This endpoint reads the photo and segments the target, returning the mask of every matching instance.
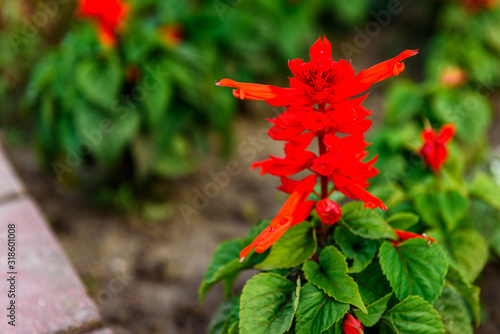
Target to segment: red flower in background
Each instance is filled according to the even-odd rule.
[[[160,34],[163,40],[168,47],[174,48],[181,44],[183,40],[184,33],[184,29],[182,25],[176,23],[172,23],[161,27],[159,28],[160,32]]]
[[[342,327],[345,334],[362,334],[364,333],[364,329],[360,321],[350,314],[346,314],[343,321]]]
[[[356,74],[350,62],[345,60],[333,61],[331,54],[331,43],[326,39],[319,38],[310,49],[310,61],[306,62],[296,59],[289,61],[289,68],[294,76],[289,78],[290,88],[281,88],[276,86],[237,82],[230,79],[222,79],[215,85],[234,87],[233,95],[239,99],[264,100],[274,106],[286,107],[285,111],[276,118],[269,120],[273,125],[268,133],[272,139],[285,141],[285,157],[270,156],[266,160],[254,163],[251,168],[260,168],[261,174],[267,173],[281,177],[282,185],[278,188],[295,199],[286,202],[284,207],[292,207],[302,214],[296,201],[306,179],[311,181],[311,191],[319,179],[322,193],[316,193],[320,199],[316,206],[316,211],[325,224],[331,225],[340,219],[341,211],[338,204],[328,199],[332,192],[339,191],[350,198],[365,202],[365,207],[387,209],[383,202],[366,190],[369,184],[368,180],[379,172],[373,165],[376,161],[376,157],[368,162],[362,162],[367,156],[364,134],[373,123],[365,118],[371,113],[361,105],[366,96],[356,97],[368,89],[374,83],[398,74],[404,70],[403,59],[417,54],[417,50],[406,50],[396,57],[371,67]],[[298,218],[284,220],[280,210],[280,230],[271,228],[265,231],[249,247],[256,247],[257,252],[264,251],[285,232],[287,228],[299,222]],[[314,174],[299,180],[295,180],[288,177],[304,171]],[[309,150],[309,145],[314,142],[319,146],[319,155]],[[242,253],[242,259],[249,252],[248,247]],[[307,203],[302,195],[298,203]],[[258,247],[260,243],[267,247]]]
[[[476,12],[483,9],[489,9],[489,10],[493,9],[497,6],[498,2],[498,0],[462,0],[462,2],[465,6],[470,12]]]
[[[98,23],[98,35],[102,44],[106,46],[111,46],[115,44],[116,40],[116,35],[118,31],[123,25],[126,19],[129,9],[129,5],[123,1],[119,0],[81,0],[77,12],[80,16],[93,19]]]
[[[418,152],[435,173],[438,173],[448,157],[447,143],[452,140],[455,133],[455,126],[452,124],[447,124],[442,127],[438,133],[431,128],[425,129],[422,133],[422,138],[424,139],[424,143]]]

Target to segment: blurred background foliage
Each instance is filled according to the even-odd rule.
[[[368,65],[392,57],[404,49],[421,47],[421,54],[403,74],[418,81],[398,78],[388,91],[382,128],[373,134],[370,151],[379,153],[378,169],[385,171],[373,183],[396,182],[408,176],[402,171],[419,144],[419,134],[426,121],[436,127],[448,122],[456,122],[458,131],[454,157],[461,168],[471,168],[486,159],[488,143],[486,132],[494,116],[490,98],[500,82],[500,12],[497,7],[469,7],[471,2],[426,0],[417,2],[390,0],[311,1],[229,0],[199,1],[154,0],[126,1],[132,6],[114,47],[105,47],[100,43],[93,23],[76,15],[77,2],[66,0],[37,1],[3,0],[1,12],[0,96],[2,103],[0,119],[8,140],[33,142],[42,164],[64,184],[96,189],[112,198],[132,198],[152,180],[178,178],[195,172],[208,156],[229,156],[232,148],[232,120],[237,112],[245,113],[245,107],[223,89],[217,89],[212,83],[223,76],[243,81],[286,85],[287,59],[307,57],[308,46],[322,34],[333,41],[335,58],[368,58]]]

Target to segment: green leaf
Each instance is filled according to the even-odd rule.
[[[238,321],[234,323],[230,328],[228,332],[228,334],[238,334],[239,332],[239,321]]]
[[[347,273],[347,266],[345,258],[339,250],[332,246],[324,248],[319,257],[319,264],[315,262],[309,261],[304,264],[303,270],[308,281],[312,283],[324,291],[331,297],[341,302],[351,304],[361,309],[366,313],[367,311],[359,293],[357,284]]]
[[[417,212],[425,223],[429,226],[435,227],[439,227],[441,221],[439,213],[440,211],[438,203],[439,203],[439,199],[437,193],[424,193],[416,196],[414,200],[415,200],[415,208]]]
[[[371,327],[378,323],[387,308],[387,305],[393,293],[389,293],[389,294],[385,296],[379,300],[367,306],[368,314],[365,314],[359,310],[354,310],[355,316],[361,321],[364,326]]]
[[[468,199],[464,197],[461,193],[455,190],[451,190],[446,192],[441,192],[438,194],[439,202],[441,209],[441,213],[449,231],[454,230],[457,226],[460,220],[464,217],[466,213],[470,203]]]
[[[346,258],[354,260],[353,265],[349,268],[348,273],[358,273],[365,269],[372,261],[379,247],[379,242],[376,240],[365,239],[358,236],[349,231],[347,228],[340,226],[335,229],[335,241],[340,247]]]
[[[242,291],[240,309],[240,334],[278,334],[286,332],[291,326],[297,307],[300,290],[300,281],[295,284],[279,275],[267,273],[262,273],[255,276],[248,281]]]
[[[375,210],[369,209],[363,209],[363,204],[358,202],[352,202],[343,206],[342,211],[343,212],[341,220],[346,227],[353,233],[362,237],[369,239],[376,239],[387,238],[396,240],[397,236],[389,224],[382,219]]]
[[[343,327],[342,329],[343,320],[341,319],[338,321],[331,327],[327,330],[322,333],[323,334],[344,334]]]
[[[440,94],[435,94],[432,103],[432,109],[438,119],[444,123],[454,123],[456,127],[458,137],[467,143],[472,143],[478,140],[485,132],[490,122],[491,116],[491,103],[484,95],[471,91],[449,91],[441,91]]]
[[[145,85],[143,83],[143,88],[145,92],[145,96],[143,101],[147,114],[148,124],[151,128],[160,123],[161,119],[165,116],[168,111],[167,109],[173,95],[173,88],[170,82],[167,79],[163,78],[162,79],[154,82],[153,86]]]
[[[230,333],[230,329],[233,323],[239,319],[239,307],[240,299],[234,297],[229,299],[222,302],[210,322],[208,330],[208,334],[223,334]]]
[[[393,328],[393,333],[401,333],[444,334],[445,332],[442,320],[437,311],[425,300],[418,296],[409,296],[391,309],[383,316],[382,321]]]
[[[341,319],[347,312],[349,308],[348,304],[338,302],[324,293],[322,290],[310,283],[306,283],[301,290],[301,294],[297,311],[295,330],[296,334],[322,333],[328,329],[337,321]]]
[[[300,265],[310,258],[315,254],[317,245],[315,228],[313,222],[303,222],[291,228],[273,245],[267,258],[261,263],[255,266],[256,269],[267,270],[290,268]]]
[[[411,82],[404,82],[399,81],[397,85],[393,85],[389,90],[387,96],[387,117],[390,122],[396,124],[403,124],[413,117],[416,113],[420,111],[422,107],[423,101],[421,92],[418,86]]]
[[[461,295],[467,304],[468,309],[477,327],[480,323],[480,310],[480,291],[479,287],[473,285],[468,282],[459,270],[450,264],[446,278],[446,283],[456,289]]]
[[[481,199],[490,205],[500,211],[500,186],[488,175],[483,173],[479,173],[475,177],[470,190],[471,194]]]
[[[364,271],[358,274],[354,274],[352,275],[358,285],[360,294],[365,304],[370,305],[381,299],[388,294],[392,292],[392,289],[378,262],[372,262]]]
[[[435,309],[440,313],[447,333],[473,334],[473,328],[471,324],[471,318],[464,302],[459,293],[451,287],[445,286],[441,295],[434,304]]]
[[[370,2],[367,0],[350,0],[352,1],[344,0],[340,0],[332,2],[333,7],[338,19],[350,25],[353,24],[360,23],[363,19],[367,17]]]
[[[239,254],[243,248],[242,240],[230,240],[220,244],[216,249],[203,279],[202,283],[199,288],[199,298],[200,302],[203,302],[205,295],[217,282],[227,278],[231,278],[236,275],[241,271],[251,266],[250,262],[246,261],[242,263],[239,262],[240,259]]]
[[[440,294],[444,285],[448,264],[446,257],[438,245],[431,243],[430,245],[427,239],[415,238],[406,241],[394,246],[389,242],[385,242],[380,249],[379,256],[383,272],[387,277],[398,299],[401,300],[411,295],[419,295],[429,302],[433,303]]]
[[[411,213],[404,212],[400,212],[393,215],[389,218],[388,217],[387,222],[395,229],[404,230],[408,230],[413,226],[418,223],[419,219],[419,216],[415,214]]]
[[[90,101],[98,105],[106,110],[110,110],[117,96],[122,78],[120,66],[116,58],[113,57],[103,62],[99,62],[94,59],[85,60],[79,63],[75,71],[75,76],[76,84],[84,97]]]
[[[437,232],[430,232],[429,235],[431,235],[443,245],[450,262],[456,265],[460,270],[464,276],[469,282],[473,282],[477,277],[484,267],[488,258],[489,250],[487,243],[480,233],[472,229],[465,228],[465,229],[456,230],[445,235]]]

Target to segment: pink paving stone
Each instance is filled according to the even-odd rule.
[[[7,157],[3,149],[0,144],[0,199],[13,195],[18,194],[24,191],[24,187],[17,177],[13,169],[8,161]]]
[[[0,333],[25,334],[74,333],[73,329],[78,329],[92,328],[100,319],[97,308],[87,295],[84,287],[43,218],[35,203],[31,199],[24,197],[0,205]],[[7,309],[9,301],[7,294],[10,287],[7,281],[9,269],[7,263],[8,224],[16,224],[16,262],[15,266],[16,286],[15,302],[16,308],[16,327],[8,326]]]

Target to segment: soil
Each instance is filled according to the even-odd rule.
[[[218,285],[209,292],[203,305],[198,304],[197,290],[213,252],[220,241],[245,235],[250,225],[256,222],[259,217],[272,217],[277,211],[283,199],[275,189],[278,181],[272,176],[260,176],[258,172],[248,170],[252,161],[266,158],[267,153],[280,155],[282,150],[281,143],[269,143],[266,137],[255,136],[268,129],[269,123],[263,120],[265,115],[254,115],[250,121],[247,117],[240,117],[236,122],[235,152],[232,157],[241,168],[240,172],[230,177],[217,196],[210,198],[207,205],[187,220],[179,211],[180,203],[193,207],[194,189],[204,192],[206,187],[212,180],[210,172],[217,174],[226,169],[230,164],[213,158],[199,173],[178,181],[173,185],[176,196],[166,204],[175,214],[154,224],[145,222],[137,217],[98,209],[93,205],[90,195],[62,187],[51,173],[40,170],[33,152],[30,148],[17,146],[10,149],[10,156],[31,194],[38,202],[50,222],[67,254],[101,311],[105,325],[110,327],[118,334],[194,334],[205,333],[210,320],[222,298],[222,288]],[[481,279],[485,323],[476,331],[482,334],[500,334],[500,261],[494,259],[486,268]],[[122,276],[125,288],[108,299],[108,285],[116,276]],[[240,288],[252,273],[246,273],[238,280],[235,289]]]

